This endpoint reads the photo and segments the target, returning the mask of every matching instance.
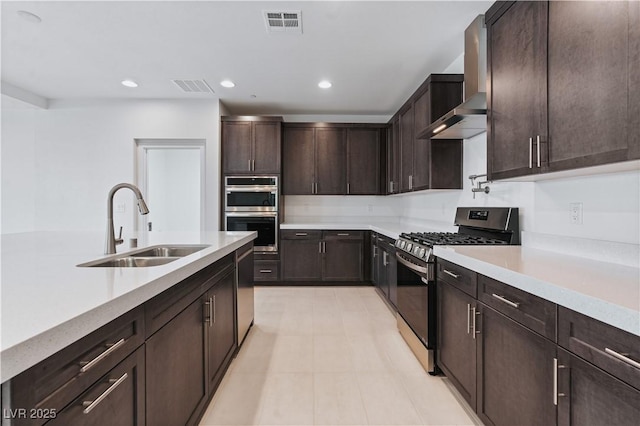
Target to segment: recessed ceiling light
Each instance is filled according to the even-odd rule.
[[[27,11],[21,10],[20,10],[16,12],[18,16],[27,21],[33,23],[41,23],[42,20],[39,16]]]
[[[230,80],[224,80],[220,82],[221,86],[228,88],[232,88],[235,87],[235,83],[234,83]]]
[[[318,87],[322,88],[323,89],[327,89],[331,87],[332,87],[332,83],[326,80],[324,80],[318,83]]]
[[[121,82],[122,85],[130,88],[134,88],[138,87],[138,85],[135,81],[128,79],[126,79],[122,81]]]

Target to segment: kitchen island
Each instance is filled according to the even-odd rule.
[[[105,257],[103,253],[104,234],[97,232],[37,232],[33,233],[7,234],[2,236],[2,310],[1,383],[6,381],[94,331],[245,245],[257,237],[255,232],[211,232],[198,234],[164,233],[153,234],[136,249],[161,244],[202,244],[210,247],[166,264],[150,267],[77,267],[78,264]],[[135,249],[118,247],[120,254]]]

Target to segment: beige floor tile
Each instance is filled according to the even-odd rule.
[[[474,425],[474,422],[460,403],[449,390],[442,377],[433,377],[425,373],[419,374],[414,374],[398,373],[398,377],[409,395],[424,424],[427,425]]]
[[[287,312],[283,313],[280,323],[278,333],[281,335],[309,335],[313,334],[313,313],[311,308],[307,312]]]
[[[421,374],[425,372],[422,366],[408,346],[397,329],[377,334],[373,337],[376,345],[386,356],[386,358],[393,371],[400,371],[408,373]]]
[[[343,325],[342,318],[338,310],[333,311],[331,310],[327,311],[314,309],[312,316],[313,335],[345,335],[345,331]]]
[[[216,393],[215,397],[202,418],[200,425],[250,425],[257,424],[260,417],[261,401],[267,377],[266,373],[228,373],[226,379]]]
[[[313,372],[313,337],[310,335],[279,335],[276,340],[268,368],[270,372],[277,372],[281,373],[288,372]]]
[[[261,403],[262,407],[259,424],[264,425],[312,425],[314,420],[313,373],[272,373],[268,375]]]
[[[391,366],[389,363],[385,354],[376,343],[374,337],[370,335],[362,335],[358,336],[349,336],[348,340],[352,353],[355,371],[360,372],[388,372],[392,371]]]
[[[421,425],[422,421],[417,412],[407,393],[397,378],[392,373],[358,373],[358,381],[369,424],[376,425]]]
[[[273,355],[278,337],[277,333],[267,332],[263,331],[257,327],[252,327],[249,332],[241,348],[236,357],[229,368],[234,371],[250,373],[268,372]]]
[[[339,372],[354,371],[354,367],[352,354],[348,339],[345,335],[314,335],[313,340],[313,372]]]
[[[341,313],[344,329],[346,334],[355,336],[364,335],[371,335],[375,330],[367,311],[363,310],[364,311],[344,311]]]
[[[366,414],[357,381],[357,376],[353,373],[314,373],[314,425],[364,425],[368,424]]]

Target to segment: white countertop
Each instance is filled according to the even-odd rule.
[[[433,249],[435,256],[447,260],[555,303],[634,334],[640,336],[640,269],[632,267],[603,262],[536,249],[518,246],[437,246]]]
[[[205,244],[211,247],[164,265],[142,268],[76,267],[81,263],[110,256],[104,256],[104,233],[35,232],[2,235],[1,306],[1,383],[7,380],[146,301],[170,287],[256,238],[256,232],[219,232],[183,234],[179,233],[153,233],[149,240],[135,249],[126,248],[126,244],[117,248],[119,254],[158,244]]]
[[[292,218],[287,218],[285,222],[280,225],[280,229],[303,229],[326,230],[370,230],[387,236],[396,240],[401,233],[414,231],[427,232],[436,232],[455,231],[457,227],[450,225],[433,222],[426,222],[395,220],[392,218],[365,217],[361,218],[355,217],[296,217]]]

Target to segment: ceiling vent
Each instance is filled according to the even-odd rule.
[[[301,34],[302,32],[301,11],[264,11],[265,24],[268,33],[292,33]]]
[[[183,92],[188,93],[215,93],[213,89],[203,80],[183,80],[175,79],[171,81],[178,86]]]

